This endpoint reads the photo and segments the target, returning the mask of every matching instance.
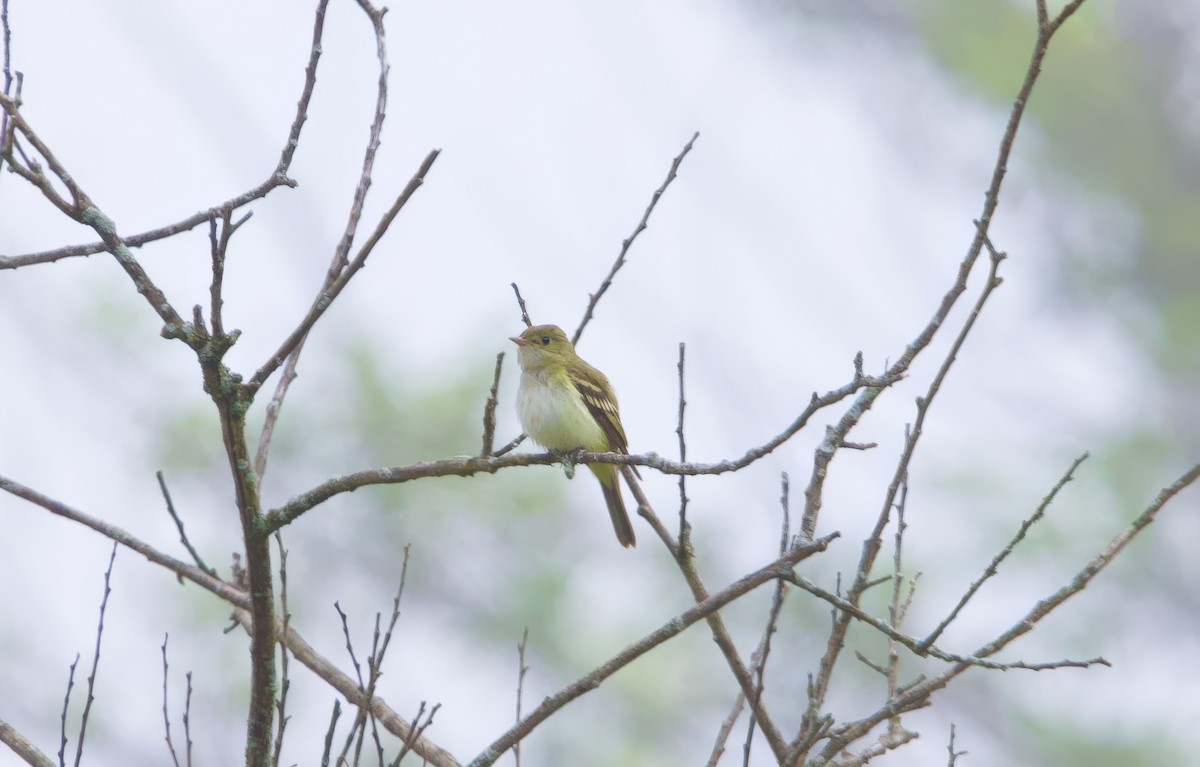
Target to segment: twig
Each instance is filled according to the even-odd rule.
[[[290,689],[290,681],[288,661],[288,652],[286,644],[281,642],[281,654],[280,692],[277,704],[277,726],[271,765],[279,767],[286,726],[290,718],[286,713],[287,696]],[[288,552],[283,543],[281,533],[277,531],[274,536],[279,553],[280,609],[282,615],[283,635],[286,635],[290,626],[290,611],[288,605],[288,593],[287,562]]]
[[[89,714],[94,698],[95,681],[98,667],[103,629],[104,618],[108,597],[111,592],[110,584],[112,570],[116,554],[117,546],[114,542],[110,555],[110,559],[104,575],[104,592],[100,606],[94,655],[91,670],[87,680],[87,697],[82,715],[78,737],[75,761],[75,767],[79,766],[81,760]]]
[[[753,735],[757,719],[753,711],[759,706],[764,688],[764,675],[771,648],[771,639],[777,628],[778,621],[787,592],[785,580],[781,579],[776,582],[768,619],[759,646],[755,654],[752,672],[755,678],[750,718],[747,729],[747,734],[743,749],[743,766],[749,767]],[[788,473],[781,472],[781,494],[780,501],[782,514],[780,542],[778,552],[780,557],[785,554],[791,537],[790,518],[790,486]]]
[[[682,632],[698,621],[716,613],[721,608],[770,580],[788,576],[795,564],[814,553],[824,550],[831,541],[836,538],[835,534],[815,541],[798,542],[782,557],[733,583],[673,618],[658,629],[630,645],[615,656],[557,693],[547,697],[518,724],[511,728],[491,744],[470,763],[470,767],[486,767],[502,757],[511,747],[563,706],[596,688],[613,674],[650,650]]]
[[[684,415],[686,406],[685,389],[685,343],[680,342],[677,367],[679,387],[678,402],[678,413],[676,433],[678,437],[679,447],[679,459],[681,463],[686,463],[686,442],[684,432]],[[678,543],[681,548],[686,549],[690,544],[690,526],[687,520],[687,510],[688,498],[686,492],[686,476],[681,474],[678,482],[680,499]]]
[[[162,710],[165,733],[165,740],[172,758],[173,763],[176,767],[180,767],[180,765],[175,748],[172,741],[168,708],[168,668],[167,647],[169,635],[164,634],[164,641],[161,647],[163,672],[163,685],[162,683],[163,695]]]
[[[515,719],[515,725],[519,725],[521,721],[521,715],[523,692],[523,684],[526,673],[529,669],[525,662],[528,637],[528,627],[525,627],[521,641],[518,646],[518,682],[516,694]],[[521,761],[521,743],[519,739],[514,743],[512,748],[515,760],[515,767],[520,767]]]
[[[74,684],[74,674],[78,663],[81,658],[78,652],[69,668],[68,683],[64,698],[63,707],[60,718],[60,748],[58,752],[59,763],[60,767],[65,767],[65,751],[68,740],[66,734],[66,722],[69,705],[70,694]]]
[[[577,345],[584,329],[592,318],[596,306],[601,298],[611,285],[613,279],[625,262],[625,258],[631,246],[641,232],[647,228],[649,218],[666,189],[676,177],[677,171],[684,158],[691,150],[695,141],[699,136],[699,132],[695,132],[680,152],[673,160],[666,178],[662,184],[653,194],[639,222],[630,236],[623,241],[621,249],[609,272],[596,292],[590,296],[584,315],[571,340],[573,345]]]
[[[414,726],[408,738],[406,738],[401,749],[392,764],[397,766],[400,762],[413,748],[418,739],[422,737],[424,732],[432,723],[435,716],[441,705],[440,703],[434,705],[430,710],[426,718],[424,723],[421,723],[421,717],[425,709],[426,703],[421,701],[416,717],[414,719]]]
[[[483,419],[483,440],[481,456],[486,457],[492,455],[496,423],[495,416],[498,403],[498,390],[504,355],[504,351],[497,354],[493,381],[490,389],[489,396],[485,404]]]
[[[332,744],[335,733],[336,724],[340,714],[340,701],[335,698],[331,718],[324,741],[324,747],[321,762],[321,767],[328,767],[330,763]]]
[[[210,238],[210,247],[212,259],[212,280],[210,286],[210,311],[213,336],[217,338],[225,337],[223,321],[223,303],[222,294],[226,254],[231,237],[254,213],[248,212],[236,222],[231,221],[232,210],[226,209],[222,211],[220,233],[218,238],[216,219],[209,220]]]
[[[897,641],[918,656],[935,658],[946,662],[1003,671],[1018,669],[1039,671],[1063,668],[1084,668],[1094,665],[1112,665],[1102,657],[1085,660],[1074,660],[1066,659],[1059,661],[1032,663],[1021,661],[1006,663],[987,660],[987,656],[993,653],[966,655],[951,653],[934,646],[922,648],[919,640],[904,634],[885,622],[871,615],[846,599],[822,589],[796,573],[789,571],[788,580],[802,589],[827,602],[846,615],[870,626],[889,638]]]
[[[1003,549],[994,557],[980,577],[973,582],[960,600],[947,616],[922,642],[923,647],[935,642],[987,579],[997,574],[999,565],[1006,559],[1024,538],[1030,528],[1043,518],[1044,514],[1059,492],[1066,484],[1074,479],[1074,473],[1090,454],[1086,452],[1072,462],[1069,468],[1045,497],[1031,517],[1023,521],[1015,535]]]
[[[955,767],[958,757],[969,754],[966,750],[960,751],[955,751],[955,725],[951,722],[950,729],[949,740],[947,745],[948,757],[947,767]]]
[[[347,616],[341,608],[339,602],[335,601],[334,606],[339,616],[341,623],[347,651],[355,670],[359,688],[365,690],[361,669],[352,645],[352,641],[348,627]]]
[[[519,288],[516,282],[510,283],[510,284],[514,292],[521,311],[521,318],[527,328],[532,326],[532,322],[528,313],[525,301],[521,295]]]
[[[285,398],[291,384],[297,376],[296,369],[299,357],[306,339],[301,339],[286,360],[272,397],[267,406],[256,452],[255,465],[255,473],[260,484],[265,473],[274,430]]]
[[[186,678],[186,690],[185,707],[183,715],[183,721],[186,745],[186,761],[187,767],[192,767],[192,753],[193,743],[190,732],[190,706],[192,695],[192,672],[188,671],[185,676]]]
[[[12,95],[11,89],[13,81],[11,66],[11,30],[8,12],[8,0],[0,0],[0,42],[3,46],[3,63],[2,67],[3,79],[3,93],[6,97]],[[7,111],[0,111],[0,172],[3,168],[4,156],[8,153],[9,139],[9,123]]]
[[[426,176],[440,153],[441,149],[434,149],[426,157],[404,189],[361,247],[354,259],[347,264],[333,281],[321,289],[305,317],[276,351],[253,375],[243,386],[250,395],[256,392],[270,375],[277,369],[296,348],[353,277],[365,264],[366,260],[400,211],[412,196],[423,184]]]
[[[182,521],[175,509],[164,478],[163,472],[159,470],[156,475],[169,514],[175,523],[180,535],[181,542],[190,554],[198,567],[216,577],[216,571],[206,565],[187,537]]]
[[[724,752],[727,741],[737,720],[745,706],[745,694],[739,690],[730,712],[723,721],[718,731],[716,739],[706,767],[717,767],[720,759]]]
[[[510,441],[500,448],[494,451],[491,457],[500,457],[510,452],[522,443],[526,439],[528,435],[523,433]]]

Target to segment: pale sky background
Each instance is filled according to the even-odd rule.
[[[736,457],[782,430],[812,395],[845,384],[860,349],[871,373],[898,356],[932,315],[970,241],[1007,113],[946,73],[895,16],[870,10],[829,15],[776,5],[666,2],[397,4],[386,16],[392,87],[364,234],[434,146],[444,153],[363,270],[311,335],[283,417],[263,496],[273,506],[335,473],[478,451],[477,433],[429,454],[364,457],[354,415],[367,396],[348,359],[363,349],[377,374],[414,401],[469,383],[470,422],[477,422],[495,355],[521,327],[509,282],[519,282],[534,320],[571,328],[691,132],[701,134],[586,332],[580,351],[616,384],[632,449],[676,457],[676,345],[687,342],[689,459]],[[566,636],[526,678],[527,708],[689,606],[678,577],[639,519],[637,550],[618,551],[590,477],[566,485],[557,469],[527,470],[408,495],[365,489],[309,514],[288,529],[297,626],[326,655],[348,669],[332,600],[348,609],[363,657],[374,612],[389,607],[404,543],[413,542],[414,577],[382,695],[403,714],[425,700],[444,704],[429,737],[466,762],[510,724],[519,626],[530,625],[531,647]],[[907,558],[924,573],[913,615],[918,635],[932,627],[1072,461],[1133,428],[1173,430],[1156,370],[1134,338],[1153,313],[1120,290],[1098,305],[1063,299],[1062,252],[1117,264],[1136,248],[1143,224],[1121,199],[1057,171],[1038,123],[1023,124],[993,229],[1004,277],[932,411],[912,473]],[[14,67],[25,72],[23,115],[124,235],[173,222],[259,184],[274,167],[298,98],[312,29],[311,3],[11,1]],[[191,351],[158,337],[160,323],[108,254],[0,273],[0,473],[121,526],[183,559],[153,473],[180,464],[172,490],[193,538],[222,573],[241,543],[211,411]],[[970,766],[1067,763],[1027,749],[1039,724],[1200,749],[1196,629],[1120,585],[1124,576],[1157,590],[1150,554],[1193,560],[1198,493],[1189,491],[1110,572],[1002,658],[1035,661],[1106,656],[1115,668],[966,676],[908,723],[923,736],[880,764],[942,764],[951,720]],[[305,313],[344,225],[374,102],[377,63],[368,21],[352,1],[332,0],[315,95],[291,172],[300,188],[274,190],[233,240],[225,285],[225,325],[244,331],[227,364],[249,376]],[[88,752],[92,764],[162,764],[160,643],[171,632],[172,696],[193,669],[196,764],[236,764],[244,737],[245,637],[224,633],[226,609],[127,551],[118,551]],[[0,714],[50,754],[56,751],[65,669],[78,651],[89,663],[108,543],[17,499],[0,496]],[[702,764],[735,691],[705,628],[698,626],[579,701],[528,740],[526,764]],[[1180,453],[1135,475],[1140,492],[1123,498],[1106,484],[1103,460],[1087,463],[1053,509],[1034,546],[988,588],[944,640],[951,651],[971,651],[1063,584],[1197,456]],[[779,472],[791,473],[794,509],[801,508],[814,445],[844,409],[830,409],[779,451],[737,475],[691,482],[692,511],[705,579],[713,591],[767,561],[778,541]],[[820,533],[842,530],[842,540],[801,570],[827,587],[852,572],[915,407],[987,273],[982,263],[946,328],[903,385],[886,394],[852,437],[880,448],[837,456],[827,489]],[[0,254],[12,255],[94,239],[9,172],[0,177]],[[207,228],[136,251],[181,314],[209,297]],[[288,763],[317,764],[333,695],[295,664]],[[824,645],[827,612],[795,593],[793,626],[773,655],[798,685]],[[559,570],[564,608],[523,614],[522,567]],[[560,513],[497,524],[484,497],[520,494],[555,500]],[[864,715],[882,699],[882,681],[857,679],[833,699],[839,717]],[[430,414],[414,408],[378,425],[404,445],[429,445]],[[748,658],[770,598],[765,588],[736,615],[737,636]],[[1112,14],[1111,2],[1094,4],[1063,33],[1084,47]],[[514,357],[502,376],[499,441],[516,434]],[[662,517],[674,519],[675,481],[651,475],[646,486]],[[384,497],[404,507],[383,535],[363,507]],[[638,705],[671,709],[671,731],[639,728]],[[715,685],[689,689],[697,664],[716,668]],[[741,763],[742,719],[723,764]],[[793,732],[795,705],[779,700],[781,726]],[[1028,59],[1007,61],[1014,95]],[[769,764],[769,749],[759,742],[753,764]]]

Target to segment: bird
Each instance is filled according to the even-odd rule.
[[[554,324],[528,327],[521,335],[509,338],[518,346],[518,360],[522,372],[517,397],[517,412],[524,431],[545,448],[555,452],[567,452],[581,449],[591,452],[607,452],[628,453],[627,439],[621,423],[616,395],[612,386],[605,375],[579,357],[564,331]],[[636,536],[621,494],[617,466],[613,464],[590,464],[589,468],[600,483],[616,536],[621,545],[628,548],[636,545]]]

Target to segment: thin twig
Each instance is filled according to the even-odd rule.
[[[490,389],[489,396],[485,404],[483,419],[483,440],[481,456],[486,457],[492,455],[496,424],[495,419],[496,410],[498,405],[498,390],[503,361],[505,356],[504,351],[497,354],[493,381]]]
[[[1111,665],[1105,658],[1099,657],[1086,660],[1076,660],[1066,659],[1058,661],[1031,663],[1023,661],[1004,663],[988,660],[985,654],[962,655],[948,652],[934,646],[922,648],[920,641],[899,631],[887,623],[869,614],[848,600],[822,589],[796,573],[789,573],[786,577],[795,585],[832,605],[844,614],[870,626],[889,638],[894,639],[918,656],[935,658],[946,662],[1003,671],[1016,669],[1040,671],[1062,668],[1086,668],[1092,665]]]
[[[296,367],[306,339],[301,339],[288,357],[283,367],[273,395],[267,406],[256,452],[255,463],[255,473],[260,484],[264,476],[274,431],[287,393],[291,384],[297,377]]]
[[[162,694],[162,710],[165,734],[165,740],[175,767],[181,767],[172,741],[168,705],[168,666],[167,647],[169,635],[164,634],[164,641],[161,647],[163,673]]]
[[[527,328],[532,326],[532,322],[528,313],[525,301],[522,296],[516,282],[509,283],[510,284],[514,292],[521,311],[521,318]]]
[[[719,729],[706,767],[716,767],[725,750],[728,739],[737,720],[745,706],[745,694],[739,691],[729,713],[723,721]]]
[[[951,722],[950,729],[949,740],[947,745],[948,757],[947,767],[955,767],[958,757],[969,754],[966,750],[960,751],[955,751],[955,725]]]
[[[324,741],[324,747],[321,762],[321,767],[329,767],[331,754],[332,744],[335,733],[336,724],[341,712],[340,707],[340,701],[335,698],[331,718]]]
[[[280,691],[277,703],[277,726],[271,765],[279,767],[286,726],[290,718],[286,713],[286,703],[290,685],[288,650],[286,644],[281,642],[281,654]],[[288,604],[288,592],[287,563],[288,551],[285,547],[280,532],[276,531],[274,536],[279,554],[280,608],[282,615],[283,635],[287,635],[291,616]]]
[[[679,449],[679,459],[680,463],[686,463],[686,442],[684,432],[684,415],[686,406],[685,389],[685,343],[680,342],[677,367],[678,373],[678,413],[676,433],[678,437]],[[687,520],[687,510],[688,498],[686,492],[686,475],[680,475],[678,484],[680,501],[678,542],[680,547],[686,549],[690,544],[690,526]]]
[[[522,639],[518,646],[518,682],[516,694],[515,719],[514,725],[519,725],[522,717],[523,684],[525,676],[529,669],[525,662],[528,638],[528,627],[524,627]],[[521,767],[521,741],[519,740],[514,743],[512,748],[515,760],[515,767]]]
[[[367,259],[401,210],[412,196],[424,183],[425,178],[440,153],[440,148],[430,151],[413,176],[362,246],[353,260],[346,264],[335,280],[320,290],[308,312],[289,336],[263,365],[253,375],[244,385],[247,392],[253,395],[296,348],[353,277],[365,264]]]
[[[182,720],[183,722],[186,745],[186,763],[187,767],[192,767],[192,755],[193,743],[190,731],[190,707],[192,695],[192,672],[188,671],[185,676],[186,680],[186,690],[185,707]]]
[[[768,618],[759,646],[754,656],[753,672],[755,679],[750,718],[743,748],[743,766],[749,767],[753,736],[757,719],[753,711],[759,706],[765,685],[764,680],[765,670],[770,653],[772,638],[776,630],[780,614],[787,594],[786,581],[779,579],[776,583]],[[780,557],[784,555],[791,539],[790,516],[790,486],[789,477],[786,472],[781,472],[781,534],[778,552]]]
[[[108,597],[111,592],[111,575],[118,545],[114,542],[104,577],[104,592],[100,606],[94,654],[90,673],[87,680],[87,696],[81,720],[78,737],[75,761],[75,767],[79,767],[82,756],[89,714],[94,698],[95,683],[98,667],[103,629],[104,618]]]
[[[3,47],[3,59],[2,70],[4,82],[3,87],[3,94],[10,97],[13,79],[11,67],[11,30],[8,12],[8,0],[0,0],[0,43]],[[4,158],[9,150],[9,122],[7,110],[1,110],[0,115],[0,172],[2,172]]]
[[[974,581],[947,616],[922,642],[922,646],[928,646],[936,641],[983,584],[991,577],[997,574],[999,566],[1024,538],[1030,528],[1040,520],[1059,492],[1066,484],[1074,479],[1074,473],[1090,454],[1086,452],[1076,459],[1056,484],[1042,500],[1035,512],[1021,524],[1017,532],[1009,542],[992,560],[979,578]]]
[[[597,291],[589,296],[589,301],[582,319],[571,339],[572,345],[577,345],[584,329],[592,318],[596,306],[601,298],[611,285],[616,274],[625,263],[625,258],[631,246],[641,232],[646,229],[651,215],[663,194],[674,179],[683,160],[690,151],[700,134],[696,131],[680,152],[673,160],[666,178],[662,184],[653,194],[649,203],[645,209],[642,217],[630,236],[624,240],[617,258]]]
[[[180,535],[180,540],[192,557],[197,566],[215,577],[216,571],[206,565],[187,537],[182,520],[176,511],[164,478],[163,472],[159,470],[156,475],[169,514],[175,523]]]
[[[77,665],[80,659],[79,653],[77,653],[69,668],[68,682],[64,698],[63,708],[60,717],[60,748],[58,752],[59,763],[60,767],[65,767],[65,751],[68,740],[66,734],[66,723],[70,696],[74,683],[74,676]]]

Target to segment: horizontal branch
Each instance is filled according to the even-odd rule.
[[[398,467],[388,467],[358,472],[331,479],[295,497],[266,515],[264,534],[268,534],[283,527],[314,507],[337,495],[371,485],[394,484],[437,476],[470,476],[483,473],[492,473],[514,466],[549,465],[559,462],[562,457],[551,453],[533,454],[506,454],[488,456],[458,456],[453,458]],[[613,453],[583,453],[574,459],[576,464],[599,463],[644,466],[672,475],[712,475],[738,471],[768,455],[802,429],[816,412],[843,399],[861,389],[887,387],[901,378],[863,376],[857,370],[854,380],[844,386],[820,396],[814,393],[809,404],[785,430],[765,444],[748,450],[742,457],[711,463],[688,463],[671,461],[651,452],[639,455],[628,455]]]

